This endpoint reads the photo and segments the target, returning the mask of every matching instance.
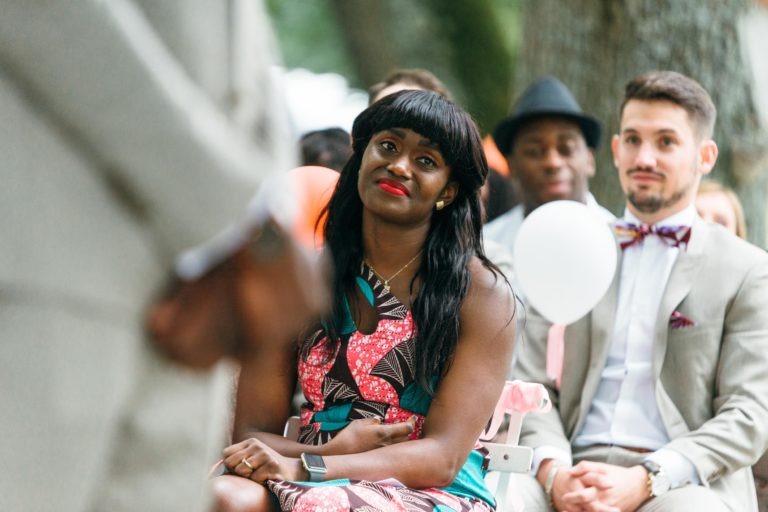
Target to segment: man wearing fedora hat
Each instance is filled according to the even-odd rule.
[[[513,181],[522,200],[520,204],[486,225],[484,229],[484,238],[497,243],[511,252],[519,228],[525,217],[541,204],[556,200],[573,200],[581,202],[597,211],[610,222],[615,216],[598,204],[588,190],[588,178],[595,174],[595,162],[592,150],[600,146],[601,126],[597,120],[583,112],[570,90],[560,81],[553,77],[545,77],[529,86],[516,103],[510,115],[495,128],[493,136],[497,146],[507,159]]]

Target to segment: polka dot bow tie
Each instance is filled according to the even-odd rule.
[[[680,226],[658,226],[638,225],[631,223],[620,221],[616,223],[615,230],[617,236],[622,250],[641,242],[648,236],[653,235],[657,236],[666,244],[673,247],[686,248],[691,235],[691,227],[682,225]]]

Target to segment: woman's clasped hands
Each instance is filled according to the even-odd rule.
[[[267,480],[305,480],[307,475],[301,463],[300,459],[282,456],[260,440],[254,438],[250,438],[225,448],[223,453],[224,457],[223,462],[226,468],[233,474],[261,483]]]
[[[307,480],[308,476],[299,458],[288,457],[281,455],[263,442],[255,438],[249,438],[225,448],[223,464],[231,473],[260,483],[274,479],[298,481]],[[353,420],[331,440],[324,445],[315,447],[307,446],[307,451],[327,456],[361,453],[408,440],[416,428],[417,415],[403,422],[386,424],[378,417]]]

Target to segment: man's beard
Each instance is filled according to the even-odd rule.
[[[637,197],[637,194],[633,191],[628,194],[627,199],[637,210],[643,213],[655,213],[664,208],[674,205],[686,195],[689,190],[680,189],[667,199],[664,199],[660,194],[648,195],[642,198]]]
[[[664,208],[672,206],[679,202],[682,198],[686,196],[689,192],[697,183],[694,175],[691,182],[686,186],[681,187],[665,200],[661,192],[653,194],[648,194],[643,197],[637,197],[640,195],[635,191],[629,191],[627,195],[628,202],[636,208],[639,212],[646,213],[655,213]],[[654,172],[659,175],[664,176],[662,173]],[[627,173],[630,174],[632,170]]]

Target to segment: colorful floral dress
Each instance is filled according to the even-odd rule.
[[[410,311],[387,290],[367,266],[362,266],[362,277],[357,277],[357,284],[377,311],[379,319],[375,332],[369,335],[358,332],[348,313],[342,333],[342,343],[332,354],[324,350],[327,339],[322,329],[313,335],[320,341],[299,359],[299,379],[307,401],[302,408],[299,441],[305,444],[321,444],[329,440],[352,420],[373,417],[381,418],[385,423],[403,422],[415,415],[417,420],[411,439],[421,438],[423,423],[432,398],[414,381],[414,323]],[[317,483],[285,481],[268,481],[267,486],[278,499],[281,510],[338,512],[347,511],[394,511],[487,512],[494,509],[494,498],[483,482],[486,453],[478,443],[452,485],[446,488],[410,489],[394,480],[375,482],[343,479]]]

